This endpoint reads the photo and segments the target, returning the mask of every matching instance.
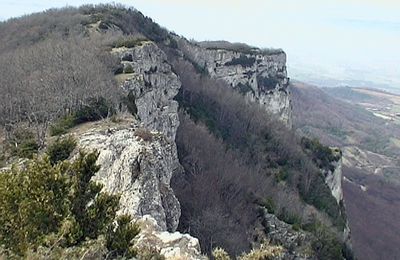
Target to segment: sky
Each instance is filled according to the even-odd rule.
[[[327,79],[333,79],[345,81],[368,81],[386,85],[400,89],[400,1],[393,0],[231,0],[121,0],[116,2],[134,7],[166,28],[190,39],[201,40],[226,40],[236,42],[244,42],[254,46],[282,48],[288,55],[288,73],[291,78],[307,81]],[[26,0],[0,0],[0,20],[47,9],[53,7],[62,7],[67,5],[78,6],[85,3],[111,2],[110,1],[44,0],[37,1]]]

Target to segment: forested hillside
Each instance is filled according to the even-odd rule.
[[[383,257],[394,260],[399,253],[397,245],[400,239],[398,232],[399,204],[399,196],[397,192],[399,183],[399,164],[398,159],[399,147],[396,140],[400,137],[400,129],[396,123],[376,116],[358,103],[375,104],[386,104],[385,107],[392,105],[390,101],[349,88],[339,88],[325,89],[299,82],[293,82],[292,86],[294,113],[294,125],[303,134],[309,137],[317,137],[325,144],[338,146],[342,149],[344,163],[343,172],[345,179],[343,183],[343,187],[350,226],[352,233],[352,240],[356,256],[361,259],[379,259]]]

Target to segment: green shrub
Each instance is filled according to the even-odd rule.
[[[240,65],[244,67],[249,67],[253,66],[256,60],[254,57],[248,57],[245,55],[240,55],[238,58],[234,58],[230,61],[225,63],[225,66],[231,66]]]
[[[342,252],[342,244],[336,235],[327,227],[322,224],[317,222],[310,225],[310,231],[314,234],[314,238],[311,244],[312,248],[316,254],[318,259],[343,259]]]
[[[272,198],[270,197],[266,198],[263,202],[263,206],[268,210],[268,213],[273,214],[275,213],[276,207],[274,202]]]
[[[292,225],[293,230],[298,231],[301,229],[301,225],[298,223],[296,223]]]
[[[114,70],[114,75],[122,74],[124,71],[123,65],[121,64],[117,66],[116,67]]]
[[[67,133],[69,129],[75,126],[76,124],[74,115],[68,115],[63,117],[50,126],[50,135],[53,136],[61,135]]]
[[[324,177],[320,174],[313,177],[310,183],[310,187],[306,190],[303,185],[299,185],[299,193],[302,199],[307,203],[313,205],[318,209],[324,211],[327,215],[331,217],[334,225],[338,227],[339,230],[343,230],[345,224],[344,217],[341,213],[340,207],[334,197],[333,197],[329,188],[325,183]]]
[[[75,119],[75,124],[79,124],[87,122],[100,120],[106,118],[111,112],[111,114],[115,112],[105,98],[101,97],[99,98],[93,98],[89,99],[85,105],[81,106],[81,108],[76,111],[74,115]]]
[[[283,208],[279,214],[277,216],[279,219],[287,223],[295,226],[299,226],[300,227],[302,223],[302,221],[301,217],[291,212],[290,212],[284,208]]]
[[[168,39],[167,43],[168,47],[175,49],[178,49],[179,45],[178,47],[178,42],[171,36],[169,36]]]
[[[129,74],[130,73],[134,73],[134,70],[132,66],[133,65],[127,64],[124,69],[124,73]]]
[[[25,169],[19,169],[15,167],[10,171],[5,173],[0,174],[0,244],[17,254],[23,255],[29,247],[36,247],[43,242],[46,235],[57,231],[63,218],[67,215],[68,209],[67,196],[69,189],[65,176],[60,167],[52,167],[48,159],[35,159],[29,163]]]
[[[132,218],[128,215],[122,215],[117,218],[116,226],[114,225],[109,226],[106,236],[107,243],[107,249],[112,252],[116,255],[123,256],[129,258],[135,257],[137,253],[133,246],[133,239],[138,235],[140,231],[139,227],[136,223],[132,223]]]
[[[254,94],[254,91],[249,84],[250,83],[242,84],[244,83],[240,83],[234,88],[237,89],[241,94],[245,94],[250,92]]]
[[[122,38],[118,40],[113,44],[115,48],[125,47],[127,48],[131,48],[142,45],[143,43],[143,42],[147,41],[147,39],[132,37],[128,37],[130,38]]]
[[[57,162],[62,161],[68,159],[71,153],[75,148],[76,147],[76,143],[75,139],[69,136],[69,137],[62,139],[59,138],[52,144],[47,148],[47,154],[49,155],[49,159],[52,165],[56,164]]]
[[[337,151],[336,153],[330,148],[321,144],[318,140],[319,139],[309,139],[305,137],[304,136],[301,140],[301,144],[303,149],[312,159],[314,163],[316,163],[318,167],[322,169],[326,169],[332,171],[334,170],[334,165],[333,167],[332,162],[336,162],[336,161],[340,160],[341,155],[341,151]]]
[[[17,156],[23,158],[32,158],[35,153],[37,153],[39,146],[36,140],[35,135],[29,130],[20,128],[13,132],[13,133],[10,140],[9,140],[11,147],[11,153],[13,156]]]
[[[276,181],[279,182],[283,182],[287,180],[289,175],[288,171],[286,169],[282,169],[274,176],[276,177]]]
[[[267,91],[275,89],[276,86],[279,82],[279,80],[275,78],[271,78],[262,76],[257,76],[257,80],[259,88],[263,91]]]
[[[64,246],[78,245],[88,239],[95,239],[101,234],[105,234],[107,229],[111,224],[115,216],[118,206],[119,197],[100,192],[103,187],[99,184],[90,181],[99,168],[95,163],[98,157],[98,152],[86,154],[81,152],[76,160],[72,163],[67,161],[53,166],[48,157],[39,158],[29,161],[26,167],[21,168],[13,167],[10,171],[0,174],[0,219],[0,244],[12,252],[21,256],[25,255],[28,249],[34,250],[41,245],[53,246],[57,244]]]
[[[111,105],[105,98],[101,97],[97,98],[91,98],[86,101],[86,104],[83,105],[78,109],[74,112],[61,118],[61,119],[50,125],[50,134],[53,136],[61,135],[67,133],[69,129],[73,128],[73,127],[82,123],[100,120],[106,118],[110,114],[114,114],[115,112],[114,108]]]

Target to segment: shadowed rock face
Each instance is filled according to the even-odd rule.
[[[289,80],[286,69],[286,54],[282,51],[276,51],[269,53],[265,53],[258,49],[248,53],[244,52],[218,48],[202,47],[183,39],[179,39],[179,47],[187,58],[198,65],[199,68],[203,69],[212,77],[226,81],[229,85],[245,95],[247,99],[260,104],[267,111],[275,115],[285,123],[288,127],[292,128],[292,113],[291,100],[288,86]]]

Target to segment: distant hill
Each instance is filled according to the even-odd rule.
[[[396,259],[400,254],[398,246],[400,242],[399,229],[400,196],[398,192],[400,183],[399,152],[400,126],[394,121],[377,116],[376,113],[390,113],[384,109],[389,106],[394,107],[397,96],[380,90],[362,89],[355,89],[346,87],[332,88],[322,88],[294,81],[291,86],[293,107],[293,123],[298,132],[309,137],[318,137],[324,144],[339,146],[343,151],[344,166],[343,171],[345,178],[343,185],[345,202],[352,232],[352,240],[356,255],[360,259]],[[373,109],[370,104],[377,104]]]

